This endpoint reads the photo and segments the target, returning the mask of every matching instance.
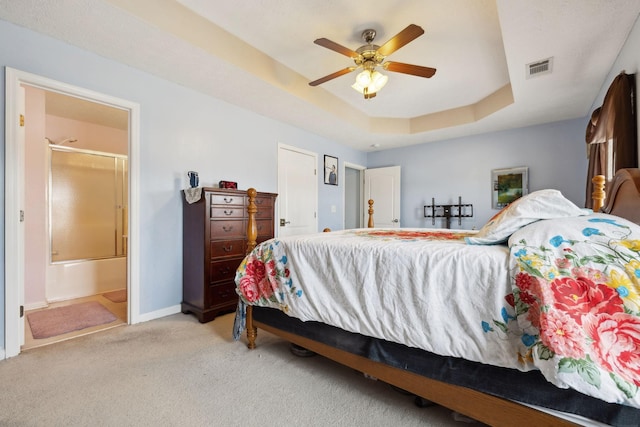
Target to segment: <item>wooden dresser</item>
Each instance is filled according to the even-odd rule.
[[[183,298],[181,306],[182,313],[193,313],[203,323],[213,320],[219,314],[235,310],[237,303],[234,280],[236,270],[246,253],[247,203],[246,191],[204,187],[202,191],[202,197],[196,202],[189,204],[183,196]],[[277,194],[259,192],[256,196],[258,236],[257,241],[262,242],[274,236],[274,207]]]

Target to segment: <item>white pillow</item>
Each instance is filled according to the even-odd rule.
[[[533,192],[518,199],[508,205],[497,214],[472,237],[464,238],[468,244],[497,244],[506,242],[512,233],[524,226],[539,220],[545,219],[580,216],[591,214],[593,210],[580,208],[564,197],[560,191],[551,189],[546,189]]]

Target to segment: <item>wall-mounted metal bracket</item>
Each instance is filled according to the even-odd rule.
[[[473,204],[462,204],[460,196],[459,199],[458,204],[438,205],[434,204],[436,199],[432,198],[432,205],[424,205],[424,218],[432,218],[432,225],[435,225],[435,218],[446,218],[446,228],[450,229],[450,221],[452,217],[458,218],[458,225],[461,225],[462,218],[467,217],[473,217]]]

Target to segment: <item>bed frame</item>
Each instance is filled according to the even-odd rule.
[[[607,203],[603,206],[602,211],[606,213],[615,213],[615,215],[623,217],[636,223],[640,224],[640,210],[637,201],[640,197],[640,169],[621,169],[616,174],[611,182],[607,191],[611,195],[607,199]]]
[[[515,424],[526,426],[572,426],[576,424],[522,404],[468,388],[450,384],[401,369],[354,354],[315,340],[286,331],[254,319],[252,306],[247,306],[246,319],[248,349],[256,348],[257,327],[290,342],[411,393],[487,424],[497,426],[511,426]],[[257,236],[255,218],[257,208],[255,204],[256,190],[252,188],[247,191],[248,197],[248,253],[255,247]],[[605,179],[602,175],[593,179],[594,185],[593,197],[594,201],[593,211],[598,211],[602,208],[605,196],[604,187]],[[373,228],[373,201],[369,201],[369,217],[368,226]],[[636,207],[640,205],[640,196],[634,201]],[[637,171],[638,182],[640,187],[640,171]],[[609,212],[616,212],[613,208]]]

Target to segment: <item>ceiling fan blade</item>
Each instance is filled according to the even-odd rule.
[[[421,27],[414,24],[410,24],[410,25],[389,40],[377,50],[379,54],[386,57],[423,34],[424,34],[424,30]]]
[[[313,42],[318,45],[329,49],[349,57],[354,59],[360,56],[358,53],[352,50],[332,41],[325,38],[319,38]]]
[[[309,83],[310,86],[316,86],[323,83],[333,79],[349,73],[356,69],[358,67],[350,67],[346,68],[328,75],[316,80]]]
[[[415,65],[403,63],[395,62],[386,62],[382,64],[383,68],[389,71],[413,75],[421,77],[429,78],[433,76],[436,72],[435,68],[426,67]]]

